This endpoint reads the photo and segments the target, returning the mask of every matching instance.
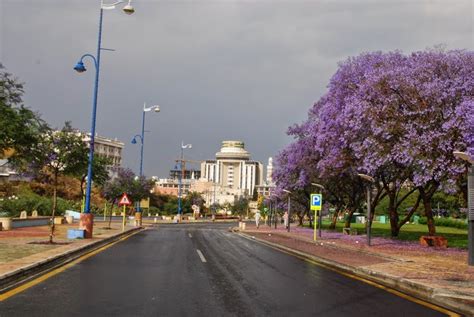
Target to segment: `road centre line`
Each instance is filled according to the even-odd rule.
[[[192,234],[190,233],[188,233],[189,238],[192,238]]]
[[[205,263],[207,262],[204,256],[200,250],[198,249],[196,249],[197,252],[202,262]]]

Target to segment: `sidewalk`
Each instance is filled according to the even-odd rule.
[[[93,239],[83,239],[67,240],[67,230],[70,228],[78,228],[78,222],[71,224],[56,225],[54,244],[43,244],[49,241],[49,236],[50,228],[47,226],[29,227],[21,228],[5,231],[0,231],[0,286],[5,287],[6,280],[11,278],[19,273],[24,272],[26,276],[29,270],[36,271],[32,274],[39,273],[33,268],[61,257],[66,258],[70,255],[74,255],[76,251],[85,250],[91,248],[96,245],[103,244],[117,236],[122,235],[122,225],[118,222],[112,222],[111,229],[106,229],[108,222],[98,222],[94,223]],[[135,227],[127,226],[124,231],[129,232],[136,229]]]
[[[413,242],[395,240],[384,238],[372,238],[370,248],[367,244],[365,235],[352,236],[323,230],[321,238],[317,237],[317,241],[313,242],[313,229],[292,226],[289,234],[280,224],[276,230],[262,224],[258,230],[253,223],[246,223],[247,227],[243,234],[262,241],[309,258],[333,268],[357,275],[362,277],[396,289],[427,301],[465,314],[469,316],[474,316],[474,267],[467,266],[467,250],[453,248],[443,249],[427,248]]]

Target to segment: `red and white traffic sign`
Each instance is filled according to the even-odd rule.
[[[126,193],[123,193],[123,194],[119,202],[119,206],[123,205],[127,205],[128,206],[132,204],[130,199],[128,197]]]

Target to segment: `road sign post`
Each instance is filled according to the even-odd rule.
[[[316,232],[317,226],[318,212],[321,213],[322,201],[322,194],[311,194],[310,205],[310,210],[314,210],[314,233],[313,238],[315,242],[317,238],[317,236]],[[321,220],[319,225],[321,231]]]
[[[123,210],[122,227],[122,231],[126,230],[125,229],[126,217],[126,206],[128,206],[132,204],[131,200],[128,197],[126,193],[123,193],[118,205],[121,206],[123,206]]]

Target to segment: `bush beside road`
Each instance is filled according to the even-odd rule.
[[[467,238],[467,230],[449,227],[437,226],[436,229],[438,235],[445,237],[448,241],[448,246],[450,247],[467,248],[468,239]],[[423,224],[405,224],[400,231],[399,236],[395,239],[399,240],[414,241],[418,241],[421,236],[428,234],[427,226]],[[390,224],[385,224],[373,222],[372,227],[372,235],[376,237],[390,238]],[[365,234],[365,224],[359,223],[352,223],[350,227],[357,230],[359,234]],[[334,232],[341,232],[345,224],[338,222]],[[328,230],[330,222],[323,221],[323,229]]]

